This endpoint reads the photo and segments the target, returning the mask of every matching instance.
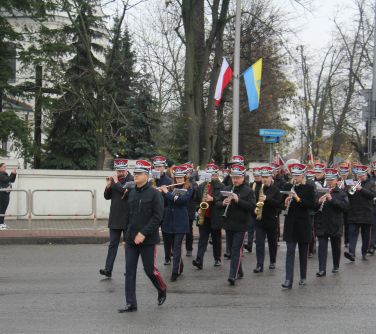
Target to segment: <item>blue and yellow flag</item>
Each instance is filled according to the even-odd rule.
[[[261,82],[262,70],[262,58],[261,58],[243,73],[244,76],[245,84],[247,92],[249,108],[249,112],[257,109],[259,105],[260,95]]]

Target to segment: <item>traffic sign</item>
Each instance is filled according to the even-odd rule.
[[[270,137],[281,137],[285,136],[286,131],[281,129],[259,129],[259,135],[263,137],[267,136]]]
[[[266,136],[261,137],[263,138],[263,142],[266,143],[279,143],[280,141],[280,137]]]

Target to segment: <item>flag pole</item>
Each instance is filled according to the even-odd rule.
[[[241,0],[237,0],[236,3],[235,33],[234,59],[233,85],[233,108],[232,131],[232,155],[239,155],[239,83],[240,61],[240,45],[241,11]]]

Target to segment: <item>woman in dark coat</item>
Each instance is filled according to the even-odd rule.
[[[171,281],[176,281],[178,276],[183,272],[182,249],[182,245],[184,237],[190,230],[188,211],[188,204],[192,194],[192,188],[187,176],[187,166],[174,166],[173,171],[174,179],[173,184],[182,183],[184,184],[174,187],[177,189],[184,189],[187,191],[183,194],[175,195],[173,191],[175,189],[169,189],[165,186],[159,187],[167,203],[167,207],[165,207],[162,228],[163,233],[172,235],[173,239],[169,238],[166,240],[173,240],[173,266],[172,270]],[[165,241],[165,251],[171,250],[171,245]]]
[[[317,211],[316,220],[316,232],[319,242],[318,252],[319,270],[316,274],[317,277],[321,277],[326,276],[326,269],[328,246],[328,238],[330,238],[333,258],[333,273],[337,273],[339,268],[341,249],[341,239],[343,232],[343,227],[344,221],[343,214],[348,208],[349,204],[347,194],[337,186],[338,178],[338,173],[336,169],[328,168],[325,171],[325,179],[329,188],[329,193],[324,194],[320,197],[316,207]]]
[[[9,176],[6,171],[6,164],[4,163],[0,163],[0,189],[4,189],[0,192],[0,215],[4,215],[6,211],[9,204],[10,196],[10,191],[3,190],[6,189],[10,189],[11,187],[11,183],[15,182],[16,176],[16,169],[14,168]],[[0,230],[8,228],[4,222],[4,216],[0,216]]]
[[[315,198],[314,187],[310,184],[306,184],[304,175],[306,168],[305,164],[296,163],[289,165],[293,182],[290,186],[290,194],[285,200],[286,214],[284,225],[284,233],[283,238],[287,245],[286,264],[286,279],[281,288],[292,289],[294,270],[295,251],[297,244],[299,249],[300,271],[300,278],[299,285],[306,285],[306,283],[308,248],[311,237],[312,228],[309,216],[309,210],[315,208]]]

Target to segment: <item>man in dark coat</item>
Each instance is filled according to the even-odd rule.
[[[111,201],[110,211],[108,224],[110,240],[104,269],[100,269],[99,273],[107,277],[111,278],[114,263],[117,253],[122,232],[124,232],[126,216],[128,213],[128,206],[127,202],[128,198],[127,194],[128,189],[123,188],[127,182],[133,181],[133,176],[128,171],[128,159],[114,159],[114,167],[116,174],[111,177],[106,177],[106,187],[104,193],[104,198]]]
[[[362,246],[361,251],[363,260],[367,260],[366,256],[369,246],[371,229],[373,222],[373,199],[376,195],[375,187],[374,183],[370,180],[367,173],[368,166],[358,165],[353,168],[354,173],[357,177],[357,181],[355,181],[355,185],[352,186],[349,191],[349,198],[350,206],[348,212],[349,234],[349,251],[344,253],[344,256],[351,261],[355,261],[355,254],[357,241],[359,234],[359,230],[361,231],[362,241]]]
[[[347,194],[337,186],[338,178],[338,173],[336,169],[330,168],[325,168],[325,176],[326,182],[329,188],[329,192],[322,195],[319,199],[316,208],[317,212],[316,219],[316,233],[319,243],[318,250],[319,270],[316,274],[317,277],[321,277],[326,276],[326,269],[328,246],[328,238],[330,238],[333,261],[333,267],[332,272],[337,274],[339,268],[341,249],[341,239],[343,232],[343,214],[348,208],[349,204]]]
[[[285,207],[286,207],[283,238],[287,245],[286,264],[286,279],[282,286],[285,289],[291,289],[293,284],[295,251],[297,244],[299,249],[300,271],[300,278],[299,285],[305,285],[307,273],[307,259],[309,242],[311,241],[312,227],[309,217],[309,209],[315,209],[315,195],[313,186],[305,183],[304,174],[306,170],[306,165],[298,163],[294,163],[289,166],[293,181],[293,185],[291,185],[290,194],[285,200]]]
[[[269,249],[269,254],[270,262],[269,269],[274,271],[276,262],[277,248],[277,229],[279,211],[282,209],[282,197],[279,188],[273,184],[273,180],[272,176],[273,172],[273,167],[265,166],[260,168],[262,179],[262,186],[256,199],[256,203],[260,205],[260,207],[256,207],[255,211],[256,219],[256,250],[257,264],[254,273],[259,273],[263,272],[265,255],[265,238],[267,237]],[[260,214],[260,210],[262,210],[262,214]]]
[[[125,294],[126,304],[124,308],[117,310],[120,313],[137,311],[136,286],[136,278],[138,259],[141,254],[144,270],[158,292],[158,305],[162,305],[166,299],[166,286],[156,266],[157,250],[157,245],[160,241],[159,234],[159,228],[163,212],[163,200],[162,196],[158,190],[152,187],[148,180],[151,169],[151,165],[148,161],[142,160],[137,160],[134,175],[135,188],[130,190],[128,201],[129,207],[128,214],[126,218],[125,233],[126,248],[125,249],[126,264],[125,287]]]
[[[0,215],[4,215],[6,211],[9,204],[10,198],[10,191],[6,191],[5,189],[11,189],[11,183],[14,183],[16,178],[17,173],[16,168],[12,169],[12,171],[9,176],[6,171],[6,164],[4,163],[0,163],[0,189],[4,189],[0,192]],[[4,216],[0,216],[0,230],[8,229],[5,223],[4,222]]]
[[[248,229],[249,217],[251,213],[255,208],[255,199],[254,194],[248,183],[246,183],[245,178],[246,168],[241,165],[234,164],[231,168],[232,187],[225,187],[224,190],[233,191],[232,196],[224,199],[216,200],[215,205],[223,210],[225,215],[223,225],[228,237],[228,241],[231,252],[231,260],[228,281],[231,285],[235,285],[235,280],[243,277],[244,273],[242,268],[241,259],[245,233]]]
[[[203,265],[204,253],[205,255],[210,235],[212,239],[213,247],[214,266],[221,266],[222,230],[222,219],[220,210],[214,205],[214,200],[221,200],[221,195],[220,191],[225,187],[219,180],[219,169],[217,165],[211,163],[207,165],[205,172],[211,175],[211,181],[206,181],[200,184],[196,193],[196,198],[195,202],[198,204],[197,209],[200,217],[201,214],[201,210],[199,206],[202,201],[206,201],[209,205],[208,209],[206,209],[204,214],[205,216],[203,225],[199,225],[199,237],[197,254],[196,259],[191,262],[197,269],[202,269]],[[206,191],[206,195],[204,199],[204,191]]]
[[[350,166],[349,162],[342,162],[339,167],[339,175],[340,179],[338,183],[341,189],[347,193],[347,192],[350,187],[347,183],[348,181],[349,183]],[[344,218],[344,248],[348,248],[349,239],[348,236],[349,225],[348,224],[348,213],[346,210],[343,214]]]
[[[375,253],[376,247],[376,204],[374,200],[373,211],[373,222],[371,230],[371,235],[369,248],[368,253],[373,255]],[[370,179],[375,185],[376,183],[376,161],[373,161],[371,164],[371,168]]]

